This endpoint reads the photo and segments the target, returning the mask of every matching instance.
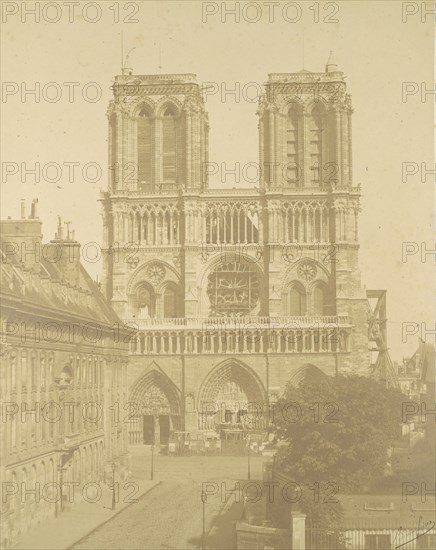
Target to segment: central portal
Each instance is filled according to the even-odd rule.
[[[147,445],[151,445],[155,443],[155,436],[154,419],[154,415],[143,415],[143,443]]]
[[[166,414],[149,414],[147,415],[143,415],[143,444],[150,445],[156,444],[167,445],[169,438],[171,424],[172,424],[170,415]]]
[[[262,429],[264,424],[263,407],[265,392],[255,373],[247,366],[235,360],[227,360],[210,373],[203,386],[200,401],[199,428],[209,430],[236,429],[246,431]],[[260,408],[261,414],[255,414]]]

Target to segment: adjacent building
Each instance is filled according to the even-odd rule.
[[[117,405],[122,412],[127,398],[128,333],[80,262],[80,246],[70,231],[65,232],[60,221],[55,239],[42,245],[42,222],[38,219],[35,200],[30,217],[26,217],[23,203],[21,219],[1,221],[2,260],[1,265],[1,420],[0,424],[2,497],[1,520],[2,547],[8,547],[19,534],[72,505],[68,483],[75,482],[73,501],[80,498],[82,488],[86,483],[100,484],[112,479],[112,468],[116,468],[116,476],[123,478],[129,473],[126,424],[115,414]]]

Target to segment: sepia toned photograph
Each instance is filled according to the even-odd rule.
[[[299,1],[107,0],[1,0],[0,433],[0,548],[20,550],[436,550],[435,198],[434,113],[436,90],[434,71],[435,3],[430,1],[372,0]]]

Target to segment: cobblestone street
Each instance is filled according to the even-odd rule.
[[[201,548],[202,526],[202,507],[201,494],[203,481],[216,482],[220,487],[219,493],[208,498],[205,513],[206,547],[213,548],[232,549],[233,521],[239,518],[242,512],[242,503],[234,503],[234,497],[230,495],[231,502],[226,506],[226,495],[221,495],[221,483],[225,481],[227,490],[232,490],[236,481],[247,479],[247,457],[189,457],[171,458],[164,456],[155,456],[154,465],[154,479],[162,482],[137,502],[133,504],[72,547],[74,550],[97,549],[195,549]],[[136,478],[150,476],[151,458],[149,448],[140,447],[133,450],[132,465],[133,472]],[[251,462],[251,479],[261,479],[261,457],[252,457]]]
[[[247,456],[197,456],[169,457],[165,455],[161,455],[154,453],[154,479],[162,481],[177,480],[175,481],[192,480],[201,482],[211,480],[215,481],[225,478],[242,480],[247,478]],[[132,457],[131,461],[132,475],[138,479],[150,479],[151,459],[150,446],[134,446],[129,449]],[[260,455],[251,454],[250,458],[252,479],[261,478],[262,459]]]

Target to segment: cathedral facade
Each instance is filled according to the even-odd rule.
[[[193,74],[134,75],[129,68],[114,79],[114,97],[108,108],[110,177],[107,191],[102,196],[104,227],[104,269],[102,289],[120,318],[132,327],[128,373],[131,444],[166,443],[172,430],[195,432],[220,428],[263,429],[268,422],[267,406],[279,398],[288,382],[297,383],[309,368],[331,375],[341,372],[369,373],[367,300],[358,269],[358,222],[360,190],[352,178],[352,108],[343,73],[330,58],[324,71],[270,74],[259,104],[259,182],[256,188],[219,189],[209,185],[208,133],[209,126],[201,89]],[[247,410],[251,407],[259,412],[247,426]]]

